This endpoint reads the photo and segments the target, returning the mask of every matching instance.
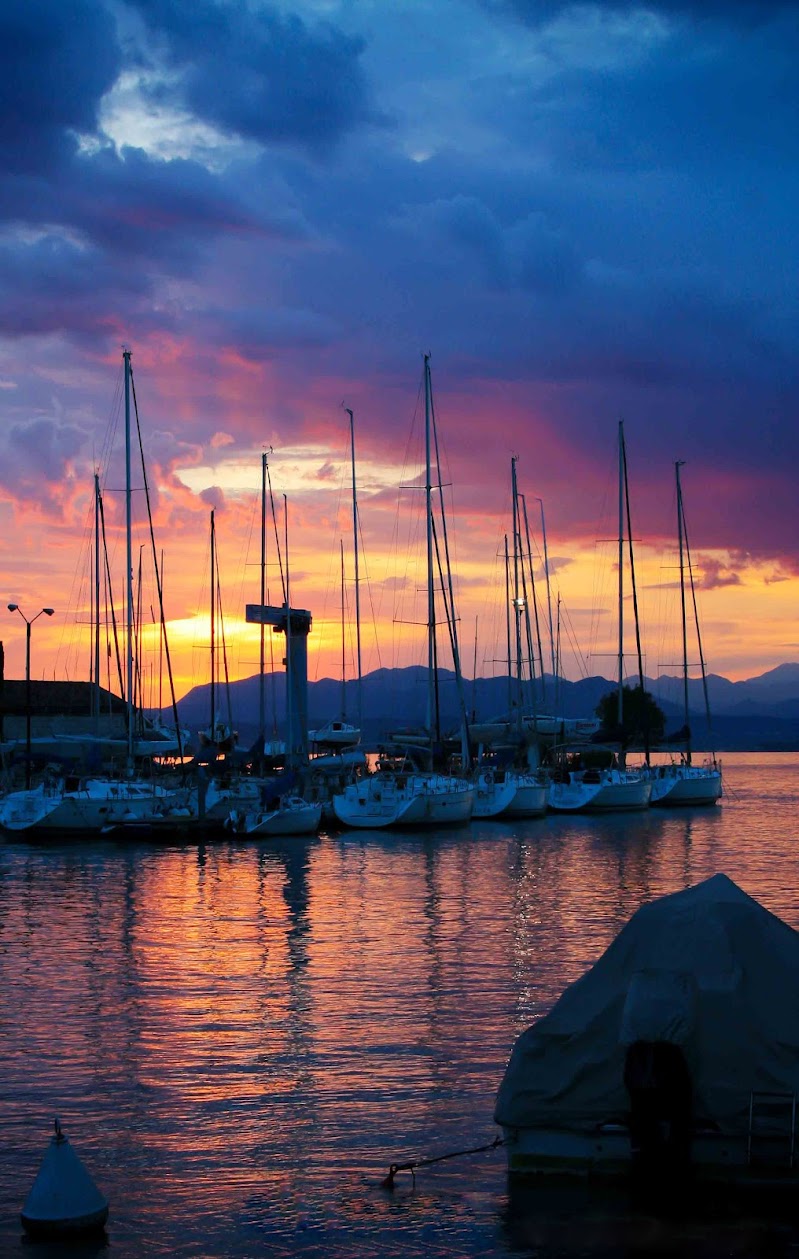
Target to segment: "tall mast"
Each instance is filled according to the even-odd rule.
[[[354,417],[353,412],[350,408],[346,408],[350,422],[352,485],[352,508],[354,552],[355,607],[356,625],[357,685],[357,705],[358,727],[362,730],[362,667],[361,644],[360,591],[359,566],[359,523],[357,503],[356,470],[354,431]]]
[[[346,646],[345,623],[345,581],[344,548],[343,538],[340,543],[341,579],[341,714],[342,722],[346,721]]]
[[[424,354],[425,411],[425,490],[427,557],[427,588],[428,676],[427,727],[438,739],[439,725],[437,707],[435,700],[435,636],[436,632],[434,586],[432,514],[431,425],[431,387],[429,354]]]
[[[96,471],[94,475],[95,505],[94,603],[94,640],[93,671],[94,677],[93,700],[95,722],[99,724],[100,706],[100,595],[101,591],[100,578],[100,499],[99,476]]]
[[[511,604],[510,581],[510,560],[507,533],[504,537],[505,592],[506,620],[506,646],[508,677],[508,711],[510,717],[513,707],[513,673],[511,647],[511,633],[510,610]]]
[[[513,539],[513,596],[515,647],[516,689],[516,724],[520,729],[522,718],[522,651],[521,626],[522,600],[520,596],[519,569],[520,529],[516,467],[517,458],[514,454],[511,459],[512,481],[512,517]]]
[[[680,471],[683,461],[675,461],[678,534],[680,583],[682,645],[683,661],[684,726],[690,732],[689,719],[688,671],[686,603],[684,560],[683,506],[682,497]],[[692,758],[690,736],[689,732],[686,747],[686,761],[690,766]]]
[[[131,350],[123,350],[125,406],[125,454],[126,476],[126,639],[127,657],[126,688],[127,732],[127,773],[132,775],[133,767],[133,583],[132,560],[132,507],[130,387],[131,377]]]
[[[624,438],[623,421],[619,421],[618,434],[619,482],[618,493],[619,497],[618,510],[618,688],[617,719],[620,729],[623,721],[623,586],[624,532]]]
[[[711,751],[714,767],[716,764],[714,741],[708,689],[706,663],[703,650],[695,586],[688,533],[681,493],[680,494],[683,537],[685,554],[689,577],[697,642],[703,689],[706,718],[708,731],[711,741]]]
[[[262,454],[261,502],[260,570],[260,605],[265,607],[266,527],[266,488],[267,454],[264,450]],[[260,628],[259,679],[259,729],[260,757],[263,758],[265,733],[265,625],[261,621]]]
[[[645,762],[649,766],[651,757],[649,721],[645,700],[645,687],[636,576],[635,572],[633,534],[632,528],[626,448],[626,443],[622,440],[622,456],[624,491],[631,588],[640,696],[641,700],[641,715],[643,727]]]
[[[284,508],[285,578],[286,612],[286,683],[287,705],[287,735],[286,768],[290,769],[294,766],[293,699],[291,647],[291,618],[288,534],[288,518],[287,497],[285,492],[283,496]]]
[[[158,705],[160,714],[162,707],[163,655],[165,628],[162,614],[161,621],[159,639],[159,696]],[[176,720],[176,734],[178,739],[179,749],[179,754],[182,755],[181,739],[179,727],[179,723]],[[163,582],[164,573],[164,553],[162,548],[161,553],[160,573]]]
[[[210,737],[212,742],[216,743],[215,684],[216,669],[215,654],[215,601],[216,597],[215,582],[215,511],[211,508],[210,519],[210,585],[211,589],[210,606],[210,667],[211,671],[210,682]]]

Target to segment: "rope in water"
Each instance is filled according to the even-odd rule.
[[[390,1165],[388,1176],[381,1183],[381,1187],[393,1191],[395,1177],[398,1172],[407,1170],[411,1172],[412,1178],[415,1186],[415,1168],[427,1166],[457,1157],[493,1150],[504,1144],[504,1138],[497,1136],[492,1142],[478,1147],[452,1152],[438,1156],[414,1160],[400,1164],[394,1163]]]

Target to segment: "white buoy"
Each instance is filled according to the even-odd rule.
[[[21,1224],[31,1234],[54,1236],[99,1230],[104,1226],[108,1215],[109,1206],[68,1141],[56,1118],[55,1132],[21,1212]]]

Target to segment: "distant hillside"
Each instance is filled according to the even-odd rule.
[[[701,680],[689,680],[689,706],[695,747],[734,750],[799,750],[799,664],[784,664],[760,676],[737,683],[713,674],[708,679],[713,736],[708,731]],[[365,676],[362,685],[363,734],[366,746],[375,746],[394,728],[424,724],[427,698],[426,668],[416,666],[402,669],[380,669]],[[569,717],[593,715],[600,698],[616,684],[597,675],[574,682],[545,678],[546,697],[538,711]],[[249,746],[258,734],[259,678],[255,676],[229,684],[230,705],[234,728],[238,730],[240,746]],[[509,701],[509,679],[496,677],[464,681],[467,711],[484,721],[506,713]],[[341,715],[341,682],[324,678],[308,685],[308,716],[311,729]],[[682,726],[682,679],[669,674],[645,682],[666,715],[668,731]],[[209,724],[210,688],[202,685],[189,692],[178,704],[181,723],[194,732]],[[285,705],[285,675],[281,672],[266,677],[267,723],[271,730],[273,710],[279,714],[278,731],[283,732]],[[440,676],[440,701],[445,725],[458,724],[459,705],[454,673],[442,669]],[[347,720],[357,721],[357,684],[352,680],[345,685]],[[218,713],[227,720],[227,703],[224,688],[217,688]],[[171,710],[163,710],[164,721],[171,721]]]

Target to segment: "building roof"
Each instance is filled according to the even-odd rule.
[[[30,681],[30,710],[32,716],[91,716],[95,689],[91,682],[43,681]],[[25,716],[27,712],[27,685],[25,680],[6,679],[0,682],[0,712],[6,715]],[[121,698],[100,687],[100,713],[121,714],[125,712],[125,703]]]

